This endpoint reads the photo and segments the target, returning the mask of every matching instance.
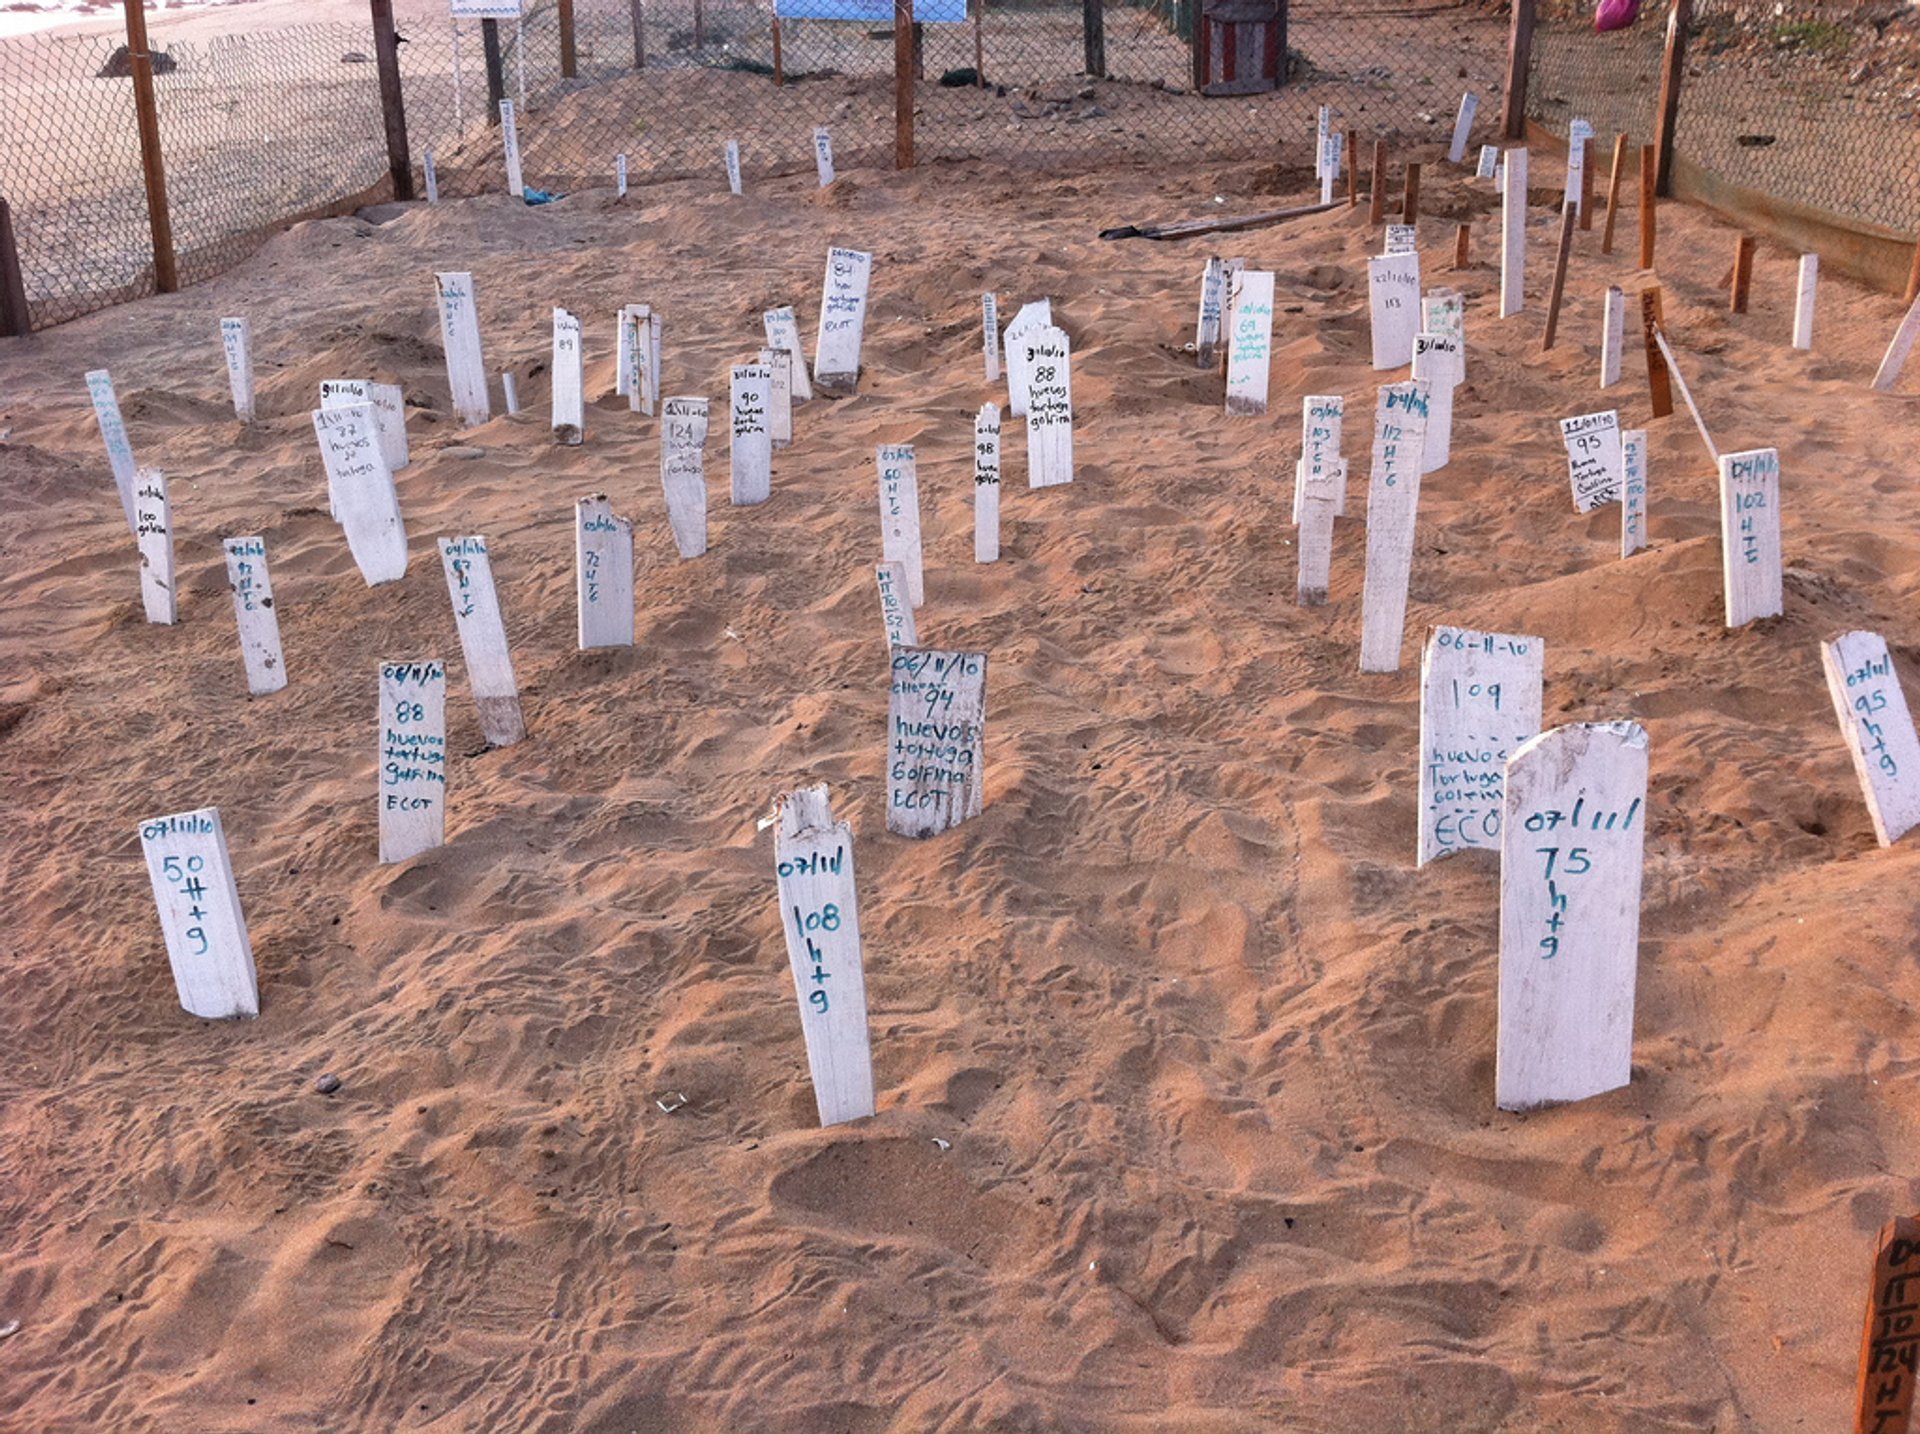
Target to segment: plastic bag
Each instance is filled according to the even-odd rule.
[[[1599,0],[1594,21],[1596,31],[1602,33],[1629,27],[1637,18],[1640,8],[1640,0]]]

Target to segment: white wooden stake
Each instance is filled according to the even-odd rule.
[[[1000,343],[997,314],[997,296],[992,292],[985,292],[981,296],[984,366],[985,380],[990,383],[998,381],[1000,374]]]
[[[520,411],[516,384],[514,376],[510,371],[502,371],[500,375],[504,402],[506,411],[509,416],[517,415]]]
[[[628,156],[624,153],[616,154],[616,199],[626,199],[629,190],[628,169]]]
[[[1432,629],[1422,655],[1417,856],[1418,866],[1471,847],[1499,851],[1505,769],[1510,753],[1540,732],[1542,719],[1544,640],[1537,637],[1439,626]]]
[[[730,384],[730,453],[731,503],[736,506],[758,505],[770,499],[772,437],[769,426],[772,376],[768,368],[758,364],[732,366]]]
[[[442,660],[383,661],[379,675],[379,741],[377,775],[379,859],[383,865],[399,862],[444,844],[448,762],[445,728],[446,669]]]
[[[1884,639],[1869,631],[1850,631],[1822,645],[1822,657],[1830,695],[1881,846],[1890,846],[1920,822],[1920,745],[1905,695]]]
[[[1813,343],[1813,327],[1818,281],[1818,254],[1809,253],[1801,256],[1799,263],[1792,347],[1799,350],[1811,350]]]
[[[757,359],[759,365],[768,369],[770,375],[769,398],[769,432],[772,449],[789,448],[793,440],[792,407],[793,400],[792,379],[792,356],[784,350],[768,348],[760,350]]]
[[[917,646],[919,641],[913,607],[908,594],[905,565],[895,560],[876,564],[875,572],[885,633],[889,646]]]
[[[556,441],[568,446],[579,445],[584,439],[584,385],[581,323],[578,318],[563,308],[555,307],[552,312],[552,351],[551,426]]]
[[[434,153],[431,148],[425,150],[424,166],[427,200],[431,204],[438,204],[440,199]]]
[[[1559,420],[1559,427],[1567,458],[1572,497],[1577,512],[1585,513],[1621,499],[1622,447],[1617,411],[1609,410]]]
[[[177,621],[177,591],[173,532],[166,478],[160,469],[142,468],[135,474],[136,533],[141,565],[141,587],[146,619],[152,624],[171,625]]]
[[[1776,449],[1767,448],[1723,455],[1720,460],[1720,486],[1726,626],[1733,629],[1760,618],[1779,615],[1784,611],[1780,511],[1780,466]]]
[[[846,395],[856,391],[861,362],[861,345],[871,277],[872,254],[838,247],[829,248],[816,343],[813,380],[823,394]]]
[[[737,141],[729,139],[725,146],[725,166],[729,190],[732,195],[739,196],[743,194],[739,147]]]
[[[1001,435],[1000,411],[997,405],[989,403],[982,406],[976,418],[974,430],[974,499],[975,517],[974,550],[976,563],[996,562],[1000,555]]]
[[[1920,335],[1920,296],[1916,296],[1895,333],[1876,373],[1872,386],[1876,391],[1891,391]]]
[[[850,826],[833,820],[825,785],[791,792],[780,805],[775,845],[776,870],[783,925],[820,1123],[824,1127],[873,1115],[875,1100]]]
[[[320,408],[325,409],[363,405],[370,406],[381,453],[390,473],[396,473],[408,466],[410,459],[409,445],[405,430],[403,392],[399,386],[378,384],[368,380],[323,380],[319,386]]]
[[[130,532],[138,536],[134,501],[134,479],[137,466],[109,371],[103,369],[89,372],[85,375],[90,397]]]
[[[1232,281],[1225,410],[1230,415],[1265,415],[1268,405],[1274,284],[1274,274],[1269,271],[1242,270]]]
[[[1587,144],[1593,134],[1592,126],[1587,120],[1575,118],[1570,125],[1566,182],[1563,194],[1563,207],[1573,207],[1577,219],[1581,216],[1583,206],[1584,178]]]
[[[1024,361],[1024,342],[1041,329],[1053,327],[1050,300],[1043,299],[1022,306],[1004,333],[1005,368],[1009,393],[1007,418],[1025,417],[1028,398],[1028,382]]]
[[[709,425],[708,399],[684,396],[667,398],[662,407],[661,446],[662,484],[675,546],[682,559],[698,557],[707,551],[707,498],[703,452]]]
[[[1368,260],[1372,345],[1372,364],[1375,370],[1391,370],[1411,363],[1419,323],[1420,278],[1417,252],[1373,257]]]
[[[1422,294],[1420,310],[1420,331],[1447,337],[1456,341],[1455,364],[1453,382],[1456,386],[1466,380],[1466,348],[1464,328],[1465,301],[1462,292],[1452,288],[1442,287],[1427,290]]]
[[[1622,527],[1621,556],[1627,558],[1647,545],[1648,469],[1647,430],[1626,430],[1621,436],[1622,465],[1621,474]]]
[[[1528,152],[1524,147],[1506,150],[1502,183],[1502,232],[1499,318],[1508,318],[1524,310],[1524,286]]]
[[[1646,733],[1634,722],[1563,725],[1520,746],[1507,762],[1503,819],[1496,1100],[1501,1109],[1520,1110],[1584,1098],[1626,1085],[1630,1080],[1648,766]]]
[[[313,411],[312,420],[327,475],[331,507],[343,529],[353,556],[369,587],[400,579],[407,566],[407,539],[393,480],[382,455],[372,405],[360,404]]]
[[[223,827],[216,807],[141,821],[139,833],[180,1003],[190,1014],[206,1020],[258,1016],[257,977],[248,930],[238,897]]]
[[[1408,382],[1380,388],[1376,410],[1367,520],[1367,542],[1360,668],[1361,672],[1394,672],[1399,670],[1418,503],[1428,400],[1425,384]]]
[[[1609,285],[1605,291],[1600,386],[1603,390],[1620,382],[1625,333],[1625,297],[1621,288]]]
[[[478,709],[482,733],[491,747],[504,747],[519,742],[526,734],[486,539],[478,535],[439,539],[440,553],[473,695]]]
[[[1303,606],[1317,606],[1327,602],[1330,583],[1331,552],[1334,522],[1344,495],[1347,465],[1335,457],[1319,462],[1305,457],[1296,468],[1296,533],[1297,558],[1296,601]]]
[[[1055,326],[1041,329],[1022,341],[1022,361],[1028,377],[1027,448],[1029,488],[1038,488],[1073,482],[1073,422],[1070,345],[1066,333]]]
[[[911,445],[879,445],[876,455],[884,560],[900,562],[905,567],[909,600],[916,608],[925,602],[922,545],[915,451]]]
[[[1422,333],[1416,336],[1412,367],[1412,379],[1428,385],[1429,413],[1422,453],[1422,471],[1429,474],[1446,466],[1450,460],[1450,448],[1456,378],[1459,368],[1459,340],[1449,335]]]
[[[508,194],[518,200],[524,200],[525,190],[517,128],[516,112],[513,100],[501,99],[499,109]]]
[[[477,317],[477,309],[472,274],[464,272],[435,273],[441,331],[454,408],[467,427],[485,423],[491,416]]]
[[[1498,146],[1489,144],[1480,147],[1476,169],[1476,179],[1494,179],[1500,163],[1500,152]]]
[[[834,183],[836,178],[830,133],[826,128],[818,127],[813,130],[813,144],[816,162],[819,187],[824,188]]]
[[[578,621],[578,644],[581,650],[608,647],[629,647],[634,644],[635,620],[633,523],[616,515],[606,494],[594,494],[576,502],[576,586]]]
[[[1462,94],[1451,138],[1448,157],[1450,162],[1457,165],[1464,163],[1468,142],[1479,104],[1478,95],[1470,91]]]
[[[807,402],[814,396],[795,314],[791,307],[782,307],[763,312],[763,327],[767,346],[786,351],[791,355],[793,368],[793,390],[796,401]]]
[[[1202,273],[1196,329],[1195,348],[1197,367],[1210,372],[1216,365],[1221,339],[1226,280],[1225,265],[1219,256],[1209,256]]]
[[[1333,504],[1331,516],[1342,516],[1346,510],[1347,467],[1341,455],[1344,408],[1344,397],[1339,395],[1307,395],[1302,400],[1302,457],[1296,464],[1292,519],[1296,523],[1302,522],[1304,490],[1309,484]]]
[[[979,814],[983,808],[986,653],[899,646],[892,651],[889,713],[887,830],[913,839],[933,836]]]
[[[255,395],[250,343],[250,322],[246,316],[221,318],[220,333],[235,414],[242,423],[252,423],[255,417]]]
[[[269,574],[263,537],[251,535],[225,539],[223,543],[229,584],[233,591],[240,644],[250,693],[257,696],[283,690],[287,684],[276,606]]]

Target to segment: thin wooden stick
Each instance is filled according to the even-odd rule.
[[[1709,433],[1660,326],[1656,323],[1652,330],[1653,337],[1670,374],[1679,387],[1683,398],[1704,443],[1717,467],[1719,462],[1720,454]]]
[[[1548,308],[1542,352],[1550,351],[1554,347],[1577,216],[1575,198],[1569,195],[1564,202]]]
[[[1640,300],[1644,344],[1647,362],[1651,414],[1657,418],[1671,415],[1673,408],[1670,379],[1667,366],[1656,338],[1663,317],[1660,285],[1654,284],[1641,291]]]
[[[1387,159],[1385,141],[1377,138],[1374,145],[1370,186],[1369,225],[1383,224],[1385,217]]]
[[[1418,218],[1421,165],[1411,161],[1406,167],[1402,223],[1408,225],[1416,224]]]
[[[1755,247],[1755,241],[1752,236],[1743,234],[1737,237],[1736,248],[1731,284],[1730,311],[1739,314],[1747,314]]]
[[[1640,154],[1639,267],[1648,271],[1654,267],[1656,211],[1656,150],[1654,145],[1642,145]]]
[[[1349,207],[1357,207],[1359,201],[1357,171],[1357,131],[1349,128],[1345,133],[1345,145],[1344,152],[1346,160],[1347,195]]]
[[[1625,133],[1617,133],[1615,141],[1608,187],[1606,213],[1601,248],[1602,255],[1610,255],[1613,250],[1616,216],[1628,138]]]

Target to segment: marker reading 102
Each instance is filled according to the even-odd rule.
[[[162,870],[167,879],[193,902],[187,914],[197,922],[203,921],[209,913],[199,905],[206,892],[206,888],[199,875],[205,868],[205,857],[195,854],[184,857],[167,856],[162,859]],[[184,936],[197,944],[190,954],[197,955],[204,954],[209,948],[209,941],[203,926],[197,924],[184,929]]]
[[[836,903],[825,903],[818,911],[804,913],[798,905],[791,907],[796,925],[806,943],[808,960],[814,965],[810,979],[816,985],[807,995],[807,1001],[818,1013],[825,1014],[830,1008],[830,999],[823,985],[830,977],[823,964],[824,955],[808,933],[815,932],[837,932],[841,926],[841,912]]]

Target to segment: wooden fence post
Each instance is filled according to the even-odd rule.
[[[1655,246],[1657,164],[1656,159],[1656,146],[1649,144],[1641,147],[1639,176],[1640,192],[1638,217],[1639,235],[1639,266],[1643,271],[1654,268]]]
[[[634,48],[634,69],[644,71],[646,60],[644,9],[644,0],[629,0]]]
[[[415,195],[393,17],[392,0],[370,0],[374,41],[386,139],[395,200],[412,201]]]
[[[914,87],[913,0],[894,0],[895,80],[895,169],[905,170],[914,166]]]
[[[1660,197],[1669,197],[1674,138],[1692,9],[1692,0],[1672,0],[1666,37],[1654,137],[1656,156],[1654,191]]]
[[[125,0],[126,30],[152,242],[156,291],[164,294],[178,291],[178,280],[158,124],[156,95],[142,0]]]
[[[1094,77],[1106,77],[1104,41],[1104,13],[1103,0],[1083,0],[1083,41],[1085,74]]]
[[[11,219],[10,204],[0,197],[0,337],[26,337],[31,331],[31,322]]]
[[[563,78],[574,78],[577,73],[577,55],[574,5],[573,0],[557,0],[560,54],[560,70]]]
[[[483,18],[481,22],[483,48],[488,94],[487,123],[492,126],[500,125],[500,104],[506,98],[501,50],[497,19]]]
[[[1531,47],[1535,24],[1535,0],[1511,0],[1511,11],[1508,64],[1504,87],[1501,133],[1508,140],[1524,140],[1528,81]]]

